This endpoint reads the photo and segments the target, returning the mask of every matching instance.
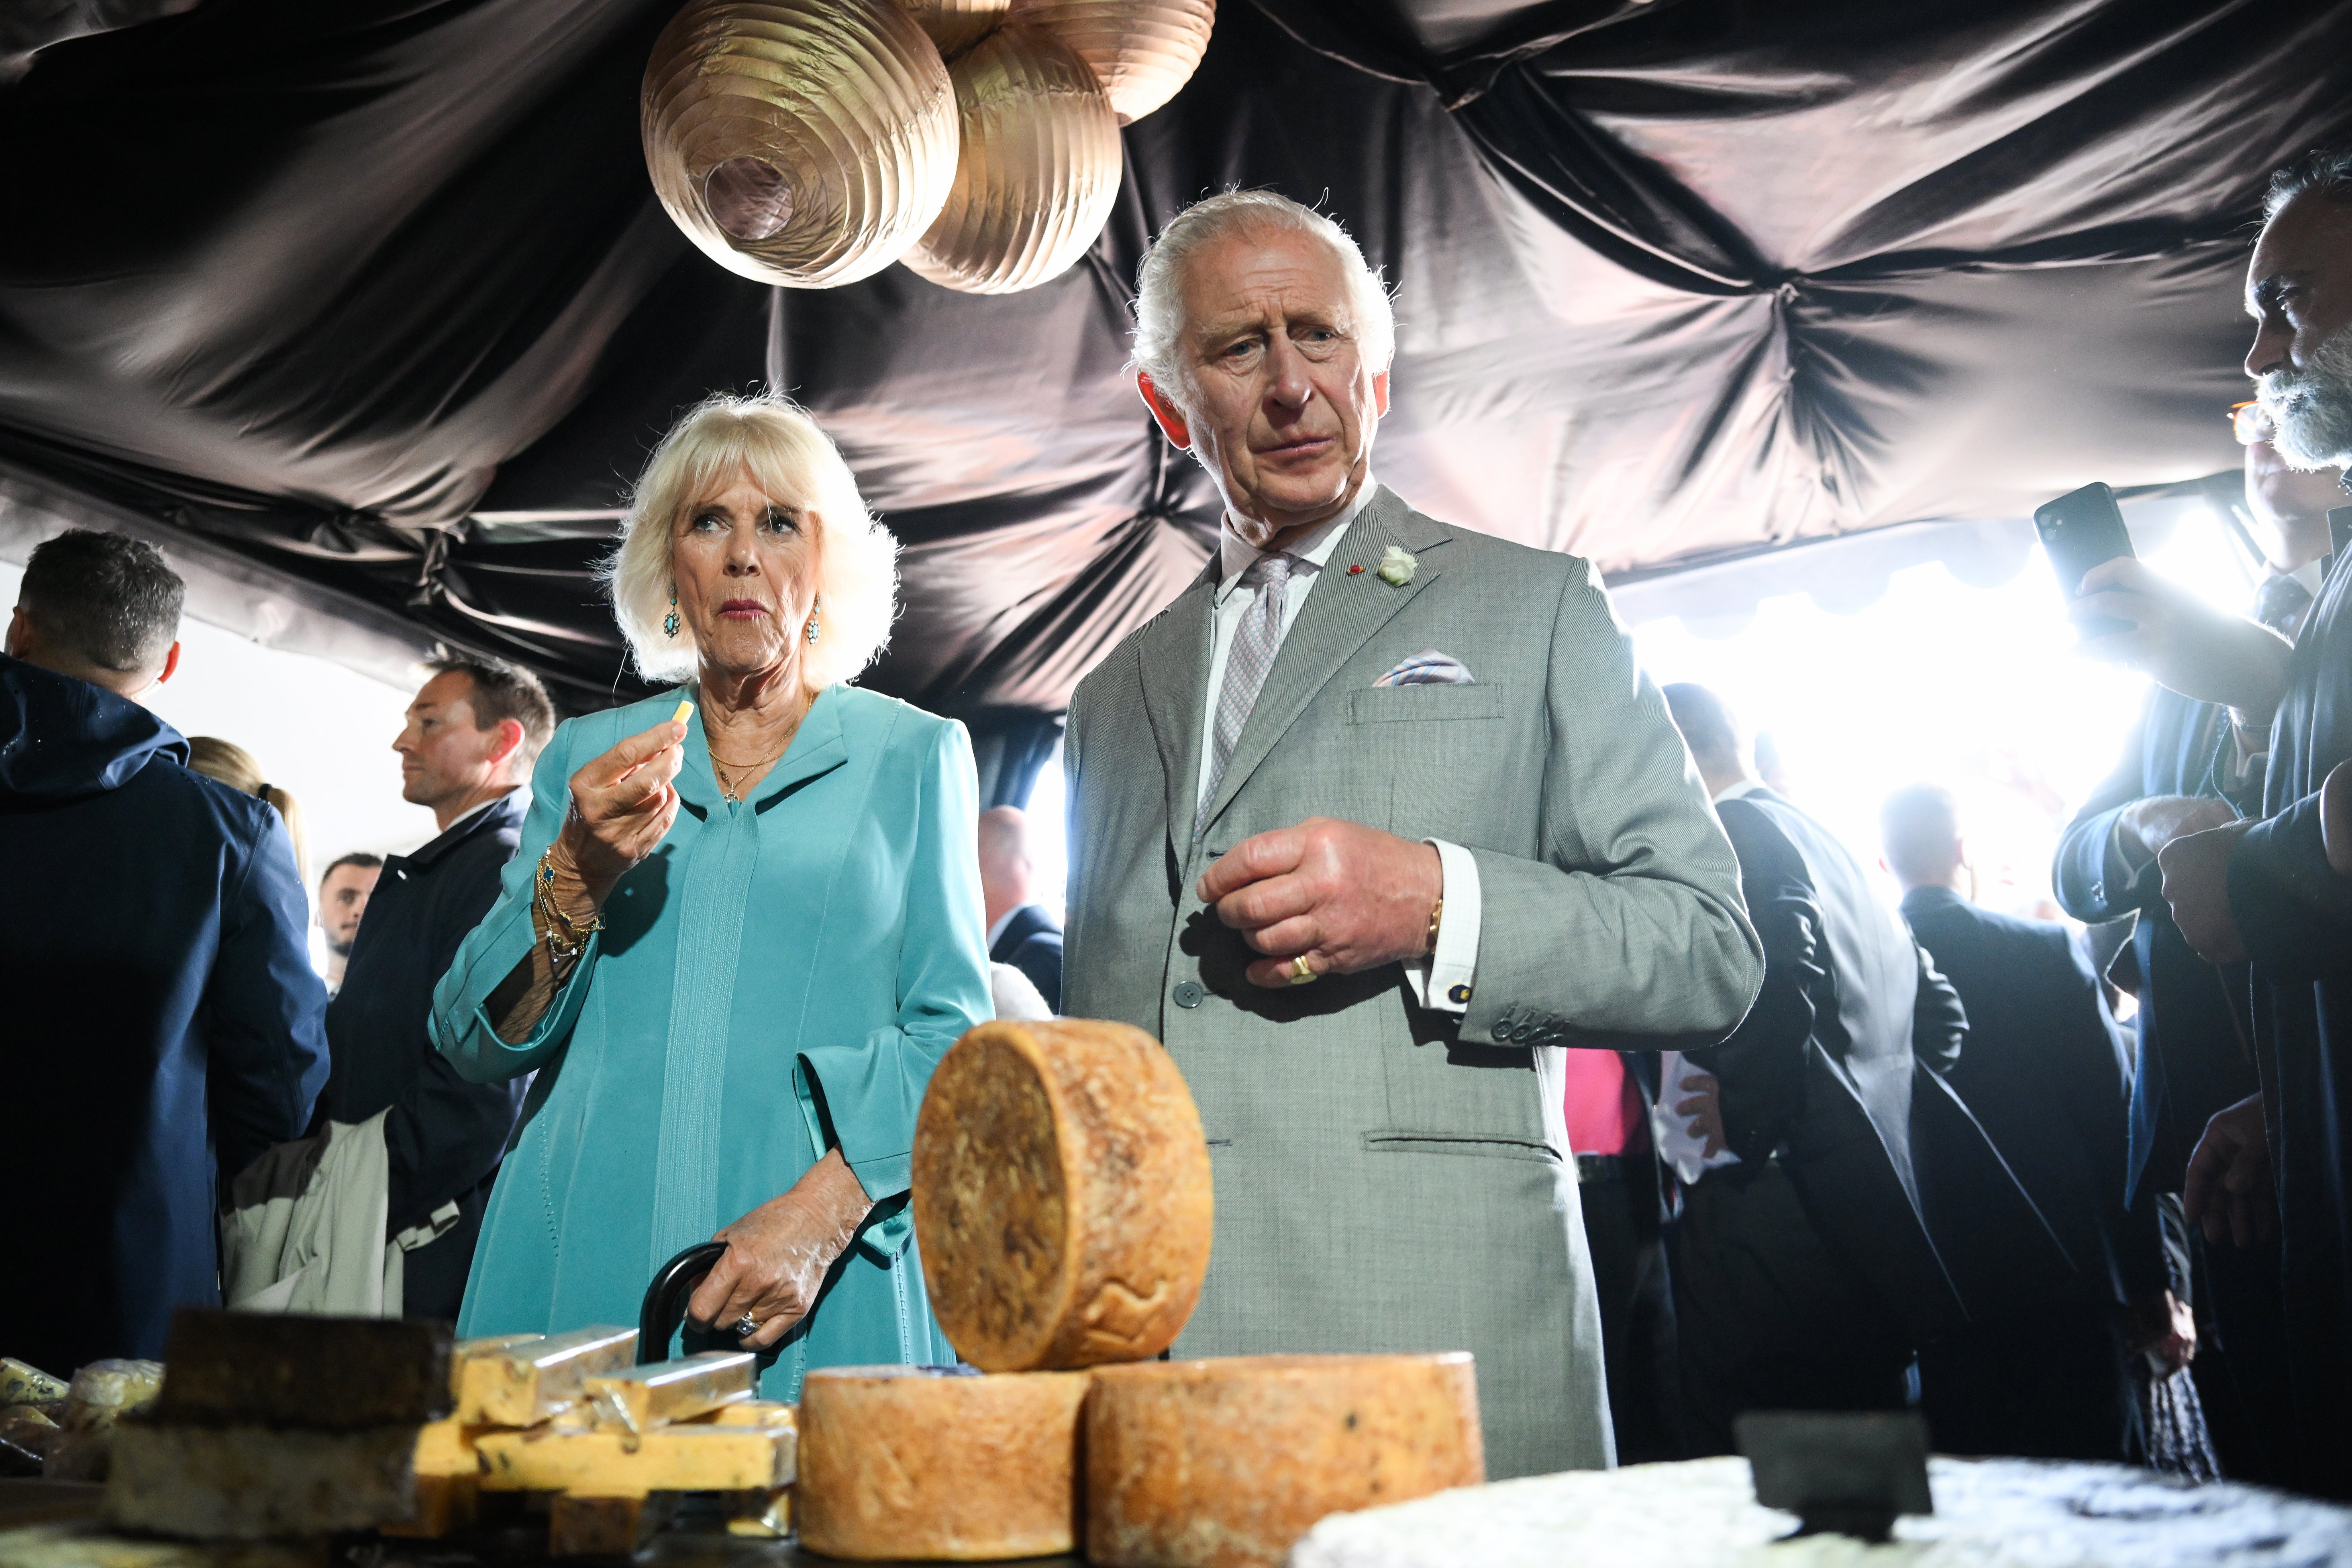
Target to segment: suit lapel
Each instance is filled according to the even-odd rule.
[[[1283,640],[1274,665],[1238,739],[1206,817],[1213,823],[1316,696],[1379,629],[1443,574],[1436,557],[1421,558],[1413,577],[1400,588],[1379,577],[1375,569],[1388,545],[1395,544],[1417,554],[1443,543],[1451,536],[1441,525],[1412,511],[1395,493],[1383,488],[1339,540]],[[1365,572],[1351,578],[1347,572],[1350,563],[1364,564]],[[1200,710],[1194,710],[1193,729],[1201,728]]]
[[[1139,637],[1137,651],[1143,701],[1163,767],[1167,819],[1171,846],[1181,862],[1191,841],[1207,703],[1206,689],[1211,651],[1211,616],[1219,556],[1213,548],[1202,574],[1173,602],[1166,613],[1147,624]]]

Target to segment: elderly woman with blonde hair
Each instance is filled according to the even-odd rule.
[[[976,783],[961,726],[849,685],[884,645],[894,613],[896,541],[868,515],[839,453],[806,414],[779,398],[719,396],[689,413],[650,458],[607,573],[618,621],[645,675],[684,689],[562,725],[536,767],[530,815],[499,902],[463,946],[436,992],[432,1035],[461,1075],[478,1082],[539,1073],[488,1210],[460,1326],[468,1336],[632,1322],[655,1269],[683,1248],[715,1238],[726,1251],[688,1302],[688,1318],[747,1348],[776,1351],[762,1392],[791,1400],[811,1365],[953,1360],[929,1312],[907,1205],[914,1117],[936,1060],[991,1007],[975,848]]]

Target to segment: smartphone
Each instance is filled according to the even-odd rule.
[[[2131,542],[2112,489],[2105,483],[2092,483],[2042,506],[2032,515],[2036,529],[2065,596],[2075,598],[2083,576],[2105,561],[2135,556]],[[2084,640],[2132,628],[2132,622],[2096,616],[2076,621]]]

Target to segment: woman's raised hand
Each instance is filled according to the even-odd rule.
[[[675,820],[680,802],[672,783],[682,765],[682,743],[688,729],[681,721],[667,721],[622,742],[580,767],[570,779],[571,808],[556,846],[599,908],[618,879],[654,851]]]

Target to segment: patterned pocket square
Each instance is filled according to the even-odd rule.
[[[1420,684],[1475,684],[1475,679],[1465,666],[1457,659],[1434,648],[1428,648],[1402,661],[1373,682],[1376,688]]]

